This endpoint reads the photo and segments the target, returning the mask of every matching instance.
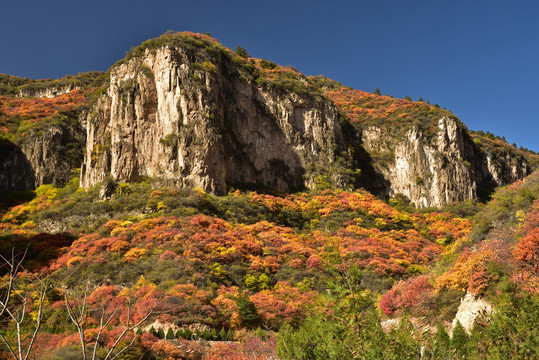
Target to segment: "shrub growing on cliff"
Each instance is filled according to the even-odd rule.
[[[260,66],[265,69],[273,69],[277,68],[277,65],[269,60],[261,59],[260,62]]]
[[[241,47],[242,46],[237,46],[236,49],[236,54],[244,58],[249,58],[250,56],[245,48]]]

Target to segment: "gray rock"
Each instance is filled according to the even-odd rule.
[[[194,65],[207,60],[197,58],[197,54],[182,48],[163,47],[156,50],[147,50],[143,58],[133,58],[111,70],[109,92],[100,98],[96,107],[88,116],[86,155],[82,170],[81,185],[87,187],[99,183],[108,176],[120,182],[146,177],[152,177],[170,185],[199,187],[209,192],[221,194],[226,193],[227,185],[244,184],[256,184],[284,191],[295,191],[315,181],[306,171],[307,164],[314,162],[326,166],[335,161],[335,150],[342,141],[337,109],[329,100],[258,85],[253,81],[242,79],[236,65],[226,57],[214,58],[215,72],[205,71]]]

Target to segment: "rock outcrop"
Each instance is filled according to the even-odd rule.
[[[366,150],[372,153],[382,154],[375,162],[376,169],[388,182],[386,187],[372,190],[386,196],[392,196],[396,194],[403,194],[417,206],[422,207],[434,206],[439,207],[449,203],[473,199],[474,201],[483,194],[488,194],[497,186],[504,185],[523,178],[530,173],[531,169],[524,159],[505,154],[503,158],[492,160],[495,155],[486,153],[474,144],[467,132],[457,120],[445,117],[439,120],[435,136],[428,136],[417,128],[410,129],[401,139],[396,138],[386,131],[377,127],[370,127],[362,131],[363,144]]]
[[[464,298],[463,298],[453,321],[450,333],[452,334],[453,330],[459,321],[468,334],[470,334],[473,328],[474,323],[476,318],[481,315],[487,316],[493,312],[493,306],[485,300],[481,298],[476,297],[469,293],[467,293]]]
[[[110,74],[110,84],[107,94],[102,96],[87,122],[87,146],[81,181],[84,188],[96,184],[109,176],[116,181],[128,181],[143,177],[152,177],[170,185],[199,187],[210,192],[225,194],[228,185],[254,184],[284,191],[298,190],[315,181],[306,170],[311,162],[326,167],[335,161],[337,148],[343,143],[336,107],[328,100],[259,84],[246,78],[241,68],[223,53],[209,55],[200,50],[169,46],[146,50],[142,56],[134,57],[113,69]],[[342,180],[336,173],[332,175],[336,183]]]
[[[66,94],[73,90],[78,89],[75,85],[69,84],[70,85],[55,86],[51,86],[42,88],[38,88],[30,87],[21,89],[17,95],[19,97],[28,97],[49,98],[53,98],[61,95]]]
[[[100,87],[109,78],[108,89],[91,109],[69,123],[48,122],[46,126],[24,135],[17,145],[7,146],[0,159],[0,189],[30,189],[44,183],[64,184],[73,168],[81,167],[81,185],[87,188],[108,179],[118,182],[131,181],[148,177],[164,185],[198,187],[217,194],[224,194],[228,187],[267,188],[288,192],[310,187],[364,187],[376,195],[386,197],[402,194],[419,207],[436,206],[471,199],[484,199],[497,187],[525,177],[532,169],[525,159],[508,150],[488,151],[471,138],[464,125],[444,112],[427,111],[396,135],[390,125],[401,118],[385,122],[382,114],[380,122],[363,127],[361,118],[346,120],[349,114],[324,95],[326,85],[343,86],[328,79],[313,81],[289,68],[284,68],[263,60],[241,58],[212,39],[201,35],[169,34],[145,43],[111,69],[110,74],[90,73],[60,82],[45,81],[23,85],[8,76],[12,96],[17,89],[19,96],[54,96],[80,86]],[[374,103],[360,103],[353,106],[368,108]],[[344,98],[344,109],[354,97]],[[384,106],[393,106],[385,99]]]
[[[0,168],[0,189],[19,190],[31,190],[42,184],[54,184],[58,186],[63,186],[69,180],[72,170],[79,167],[82,160],[85,137],[83,128],[74,120],[63,117],[56,123],[41,129],[34,129],[28,133],[18,145],[5,140],[1,145]]]

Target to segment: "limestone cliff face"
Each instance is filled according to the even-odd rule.
[[[405,195],[418,207],[434,206],[439,207],[449,203],[477,198],[481,191],[488,192],[496,186],[508,184],[527,175],[531,170],[525,161],[507,154],[493,162],[493,155],[486,153],[474,144],[467,133],[457,121],[449,118],[439,119],[436,135],[427,137],[423,132],[416,128],[408,131],[402,139],[397,139],[377,127],[366,128],[362,133],[364,147],[371,153],[381,154],[376,162],[376,169],[389,181],[384,191],[386,195],[391,196],[399,193]]]
[[[83,157],[82,152],[84,144],[84,129],[74,121],[61,121],[46,128],[31,131],[18,145],[5,141],[0,146],[0,189],[19,190],[31,190],[42,184],[54,184],[61,187],[69,180],[72,170],[79,167]]]
[[[71,124],[57,124],[49,127],[41,131],[36,131],[25,139],[21,144],[21,150],[25,155],[31,165],[34,175],[34,186],[38,186],[42,184],[54,184],[58,186],[63,186],[69,179],[72,170],[79,167],[83,157],[84,137],[84,129],[75,122]]]
[[[375,127],[361,129],[339,119],[337,108],[331,101],[310,91],[297,91],[296,86],[306,79],[298,74],[292,87],[277,86],[269,81],[258,81],[246,69],[256,63],[236,59],[230,52],[171,43],[137,48],[137,53],[111,69],[108,92],[101,96],[86,118],[86,149],[81,175],[81,185],[87,188],[108,178],[120,182],[149,177],[166,185],[199,187],[209,192],[221,194],[226,192],[227,186],[252,185],[276,189],[287,192],[313,186],[321,181],[339,187],[362,186],[381,196],[403,194],[420,207],[439,206],[458,201],[483,198],[497,186],[506,184],[526,176],[531,170],[524,160],[509,154],[490,154],[472,141],[466,129],[456,120],[446,117],[439,119],[436,130],[425,135],[419,128],[413,128],[399,138],[392,135],[391,130]]]
[[[223,194],[229,186],[264,187],[288,192],[316,186],[364,187],[382,198],[402,193],[419,207],[440,206],[457,201],[486,198],[494,188],[523,178],[533,170],[526,161],[508,146],[494,149],[475,142],[461,123],[442,114],[433,133],[432,117],[419,119],[411,129],[401,136],[394,135],[389,124],[362,128],[361,118],[349,122],[341,117],[335,103],[320,94],[329,81],[315,82],[290,69],[280,68],[270,62],[243,58],[206,38],[166,35],[143,44],[111,70],[107,91],[90,110],[79,116],[80,111],[66,113],[26,132],[15,145],[4,140],[0,144],[0,189],[31,189],[45,183],[64,184],[73,169],[81,167],[81,185],[87,188],[108,178],[120,182],[149,177],[165,185],[199,187],[209,192]],[[20,88],[18,96],[53,97],[83,86],[99,88],[108,77],[101,73],[87,73],[72,79],[28,84]],[[429,128],[426,134],[416,126]],[[345,101],[360,101],[353,97]]]
[[[109,176],[115,181],[127,181],[143,177],[150,177],[175,186],[195,186],[214,193],[225,193],[227,185],[244,184],[256,184],[284,191],[298,190],[314,180],[305,172],[309,164],[316,163],[325,166],[334,162],[337,148],[342,144],[342,134],[336,108],[330,101],[259,84],[246,78],[231,59],[222,54],[209,57],[191,49],[168,46],[145,51],[143,56],[135,57],[111,70],[109,91],[100,98],[87,120],[87,144],[81,182],[84,188],[96,184]],[[337,183],[340,176],[334,176]]]
[[[53,98],[61,95],[66,94],[73,90],[78,89],[78,87],[71,85],[55,86],[45,87],[41,89],[27,88],[21,89],[17,95],[19,97],[28,97],[49,98]]]

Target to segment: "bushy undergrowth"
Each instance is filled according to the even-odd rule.
[[[476,228],[492,216],[515,230],[509,243],[483,240],[475,252],[458,251],[476,240],[471,220],[439,211],[417,212],[412,208],[398,210],[362,190],[352,192],[327,190],[281,196],[233,190],[226,196],[214,196],[197,189],[152,188],[151,181],[116,185],[110,199],[100,200],[100,187],[81,190],[76,177],[63,189],[49,185],[38,188],[33,200],[4,211],[0,225],[4,254],[13,246],[28,244],[28,266],[34,269],[41,267],[53,278],[62,279],[69,290],[81,287],[80,278],[95,286],[95,291],[102,291],[104,278],[110,284],[119,284],[133,290],[143,288],[159,300],[161,314],[153,319],[184,327],[202,323],[210,328],[241,329],[266,328],[279,331],[277,349],[282,358],[295,358],[301,353],[317,358],[327,357],[328,352],[347,358],[363,351],[348,344],[361,343],[373,351],[364,356],[374,358],[381,348],[395,358],[409,358],[424,346],[433,354],[440,351],[432,337],[419,333],[405,321],[391,333],[380,333],[381,315],[423,317],[433,324],[450,321],[465,291],[493,296],[505,291],[498,284],[509,282],[522,289],[536,281],[534,277],[536,239],[534,234],[537,175],[499,191],[492,202],[480,210],[473,204],[452,205],[450,211],[474,218]],[[66,332],[61,299],[49,313],[47,332]],[[444,349],[452,354],[475,351],[471,345],[453,345],[449,342]],[[42,231],[51,226],[71,228],[71,233],[47,234]],[[153,351],[166,353],[167,345],[159,343]],[[495,334],[500,319],[486,325]],[[489,228],[486,238],[491,239],[497,233]],[[516,269],[527,278],[513,277]],[[530,330],[521,326],[517,332]]]
[[[34,352],[45,358],[80,358],[79,337],[65,312],[88,301],[91,306],[85,323],[89,346],[97,342],[96,351],[103,358],[127,319],[148,317],[151,329],[137,328],[122,341],[134,345],[122,355],[124,359],[214,359],[223,358],[344,359],[533,358],[537,356],[539,240],[539,172],[524,180],[497,191],[486,206],[471,202],[447,205],[444,209],[416,209],[400,195],[385,203],[364,190],[334,190],[321,179],[317,190],[280,196],[232,189],[227,196],[215,196],[198,189],[174,189],[153,186],[150,180],[130,184],[108,181],[113,193],[106,197],[99,186],[81,190],[76,176],[63,189],[46,184],[35,190],[34,197],[13,205],[19,194],[4,202],[0,211],[0,255],[25,254],[24,267],[47,280],[46,302],[37,300],[29,272],[15,282],[32,298],[23,325],[29,332],[39,304],[46,304],[42,333]],[[250,58],[240,47],[238,55],[204,34],[178,33],[150,40],[128,53],[127,60],[162,46],[180,46],[197,55],[197,68],[213,73],[220,70],[210,59],[225,56],[244,81],[315,98],[329,96],[349,119],[364,126],[390,123],[400,134],[415,126],[432,135],[436,120],[451,113],[436,106],[349,89],[324,77],[305,77],[292,68],[279,66],[267,60]],[[53,124],[71,121],[100,90],[89,93],[71,92],[70,98],[15,100],[12,95],[29,82],[8,77],[0,79],[3,106],[0,120],[7,138],[14,141]],[[450,339],[444,327],[454,316],[463,294],[468,293],[495,301],[498,310],[489,317],[479,318],[470,336],[457,324]],[[3,318],[0,330],[11,341],[15,340],[17,326]],[[7,289],[9,267],[0,269],[0,289]],[[95,337],[104,315],[111,317],[101,339]],[[98,84],[98,75],[79,79],[84,87]],[[381,321],[391,318],[399,324],[383,330]],[[420,325],[437,326],[437,331],[419,331]],[[211,345],[206,340],[227,340]],[[13,304],[20,311],[23,302]],[[8,349],[0,347],[3,357]]]

